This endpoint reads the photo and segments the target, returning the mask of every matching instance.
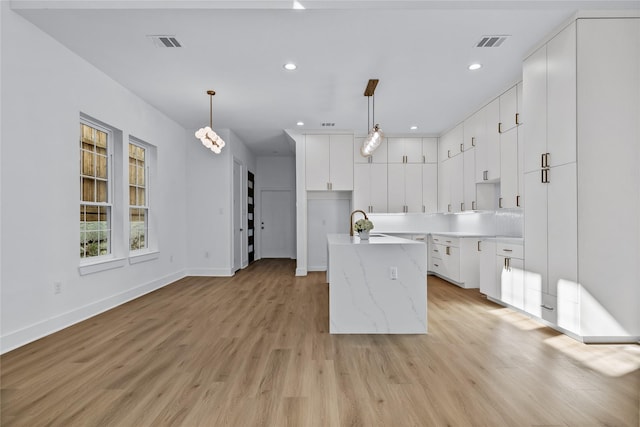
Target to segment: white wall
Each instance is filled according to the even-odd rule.
[[[186,265],[186,183],[185,130],[180,126],[9,9],[9,2],[0,2],[1,68],[1,199],[1,337],[0,351],[4,352],[162,286],[183,276]],[[81,111],[121,131],[126,145],[130,134],[157,147],[158,172],[150,198],[152,222],[157,225],[158,258],[132,265],[125,259],[122,267],[83,276],[79,275],[79,118]],[[123,186],[126,182],[126,167],[115,179]],[[53,281],[62,282],[62,293],[54,295]]]
[[[295,157],[277,157],[265,156],[256,158],[256,189],[255,193],[256,197],[255,225],[256,229],[255,241],[256,253],[256,259],[262,258],[261,247],[262,239],[260,225],[261,224],[262,190],[290,190],[292,195],[291,218],[295,218],[296,180],[296,163]],[[292,223],[292,235],[295,235],[295,224]],[[295,257],[295,246],[292,250],[292,258]]]
[[[232,219],[232,177],[233,157],[237,158],[244,166],[242,188],[246,189],[246,169],[255,170],[255,158],[240,138],[231,131],[224,129],[215,129],[226,143],[221,153],[217,155],[205,147],[193,136],[195,129],[188,132],[186,162],[188,187],[186,185],[188,219],[187,240],[187,271],[189,275],[220,276],[233,276]],[[246,192],[244,192],[245,198],[243,205],[246,213]]]

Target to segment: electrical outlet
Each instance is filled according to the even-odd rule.
[[[57,281],[53,283],[53,293],[57,295],[62,293],[62,282],[58,281]]]
[[[205,251],[205,258],[209,258],[209,252],[207,251]]]
[[[398,271],[397,267],[393,266],[391,267],[389,267],[389,275],[391,280],[397,280],[398,278]]]

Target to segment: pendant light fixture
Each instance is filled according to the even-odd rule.
[[[199,129],[195,134],[196,138],[200,139],[203,145],[208,148],[216,154],[221,154],[221,149],[225,146],[225,142],[212,130],[212,99],[216,92],[212,90],[208,90],[206,93],[210,96],[210,125]]]
[[[360,151],[363,157],[370,157],[375,150],[380,144],[384,138],[384,134],[380,128],[379,124],[375,123],[375,94],[374,96],[375,89],[379,81],[378,79],[370,79],[365,90],[364,95],[369,99],[367,100],[368,106],[368,121],[367,128],[369,131],[367,136],[364,140]],[[370,129],[370,107],[373,103],[373,120],[374,126]]]

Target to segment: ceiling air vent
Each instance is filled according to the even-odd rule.
[[[481,38],[479,42],[477,42],[476,47],[482,48],[482,47],[486,48],[493,47],[499,47],[511,36],[507,35],[486,35]]]
[[[335,123],[327,122],[323,122],[321,125],[324,127],[334,127],[335,125]]]
[[[175,35],[148,35],[148,37],[152,39],[156,47],[165,47],[167,48],[182,47],[182,44],[176,39]]]

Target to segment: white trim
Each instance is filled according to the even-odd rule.
[[[83,263],[79,265],[78,270],[80,275],[86,275],[108,270],[124,267],[126,263],[126,258],[114,258],[97,260],[90,258],[93,262],[87,263]]]
[[[301,276],[307,276],[307,270],[304,268],[296,268],[295,275],[296,276],[300,277]]]
[[[232,271],[232,268],[196,268],[194,269],[187,270],[187,276],[198,276],[219,277],[232,277],[236,273]]]
[[[72,310],[57,316],[55,316],[19,330],[11,332],[3,336],[1,340],[0,354],[2,354],[49,335],[102,313],[168,285],[186,276],[184,271],[179,271],[128,290],[123,292]]]
[[[156,259],[160,256],[160,251],[142,251],[140,252],[131,252],[129,259],[129,263],[131,265],[140,263]]]

